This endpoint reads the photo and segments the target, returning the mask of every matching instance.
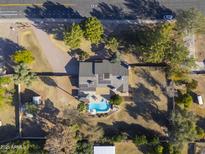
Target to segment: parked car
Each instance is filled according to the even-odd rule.
[[[174,19],[174,16],[170,14],[166,14],[168,15],[164,15],[163,18],[165,20],[170,20]]]

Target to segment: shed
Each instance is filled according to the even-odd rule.
[[[33,96],[33,103],[39,105],[41,102],[41,96]]]
[[[94,146],[94,154],[115,154],[115,146]]]
[[[203,105],[203,100],[201,95],[198,95],[197,98],[199,105]]]

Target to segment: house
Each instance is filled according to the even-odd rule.
[[[80,62],[79,67],[79,95],[91,93],[95,93],[99,94],[100,92],[111,91],[115,92],[116,93],[128,93],[128,67],[122,63],[111,63],[110,61],[106,60],[101,60],[103,61],[84,62]]]
[[[94,146],[94,154],[115,154],[115,146]]]

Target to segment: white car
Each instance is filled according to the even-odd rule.
[[[163,18],[165,20],[171,20],[175,17],[172,15],[164,15]]]

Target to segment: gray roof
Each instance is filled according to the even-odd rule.
[[[94,74],[98,74],[109,73],[115,76],[118,75],[124,76],[128,75],[128,69],[124,66],[120,65],[122,64],[116,63],[112,63],[107,60],[103,60],[103,62],[80,62],[79,75],[80,76],[94,76]]]
[[[95,74],[105,73],[109,73],[115,76],[118,75],[119,75],[123,76],[128,75],[128,69],[120,64],[118,63],[112,63],[107,60],[104,60],[103,63],[95,63],[95,69],[94,67]]]
[[[126,66],[122,65],[119,63],[112,63],[107,60],[104,60],[100,62],[80,62],[79,69],[79,87],[80,91],[95,91],[96,89],[96,87],[107,87],[111,86],[115,88],[119,91],[127,92],[128,90],[128,69]],[[108,78],[105,78],[105,73],[109,73]],[[122,76],[121,80],[120,78],[119,80],[119,76]]]
[[[94,76],[93,67],[93,63],[91,62],[80,62],[79,71],[79,76]]]

